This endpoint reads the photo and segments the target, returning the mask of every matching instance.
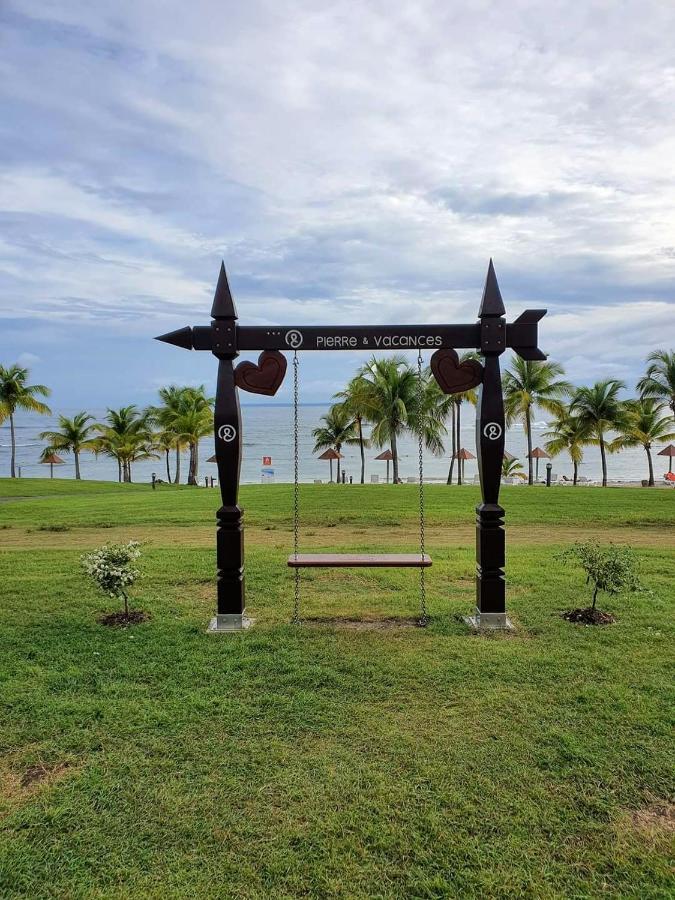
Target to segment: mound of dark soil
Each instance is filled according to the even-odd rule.
[[[102,616],[97,620],[101,624],[113,627],[127,627],[130,625],[141,623],[150,619],[150,615],[142,610],[129,610],[128,616],[124,611],[107,614]]]
[[[587,607],[585,608],[578,608],[564,612],[561,617],[568,621],[588,625],[607,625],[616,622],[616,618],[612,615],[596,608]]]

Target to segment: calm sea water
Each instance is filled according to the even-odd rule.
[[[290,482],[293,477],[293,444],[292,409],[289,405],[272,404],[242,407],[244,454],[242,466],[242,483],[261,482],[262,456],[271,456],[275,482]],[[49,467],[38,463],[43,444],[38,433],[56,426],[56,416],[38,417],[19,413],[17,421],[17,461],[23,477],[49,477]],[[300,407],[300,479],[305,482],[329,478],[329,463],[318,460],[313,452],[312,433],[328,406],[311,405]],[[609,457],[609,480],[634,481],[647,477],[646,453],[640,448],[631,448]],[[83,453],[81,459],[82,478],[117,481],[117,466],[114,460]],[[410,436],[400,440],[400,473],[403,480],[417,474],[417,443]],[[425,480],[445,481],[449,463],[449,439],[448,452],[442,459],[425,452]],[[160,478],[166,478],[164,458],[134,464],[133,481],[150,481],[153,470]],[[526,469],[526,443],[522,426],[517,425],[507,431],[506,448],[520,459]],[[462,413],[462,445],[475,454],[475,441],[473,408],[467,406]],[[597,448],[587,448],[580,473],[593,480],[601,477],[600,457]],[[205,475],[217,476],[216,465],[205,462],[214,452],[213,439],[204,439],[200,446],[199,473],[201,481]],[[0,429],[0,476],[9,475],[10,455],[9,428],[6,422]],[[387,464],[373,459],[381,450],[371,448],[366,451],[366,481],[375,473],[384,481]],[[358,447],[347,447],[342,450],[344,455],[343,466],[348,475],[359,478],[360,464]],[[553,472],[571,477],[573,466],[565,453],[553,461]],[[74,465],[70,456],[61,454],[66,463],[55,468],[55,477],[74,477]],[[543,446],[546,422],[542,419],[534,424],[534,444]],[[655,473],[658,479],[668,469],[667,458],[654,456]],[[474,460],[465,463],[466,479],[471,480],[478,469]],[[105,410],[92,410],[92,415],[102,419]],[[545,477],[545,459],[540,462],[540,477]],[[187,456],[182,465],[183,481],[187,472]],[[78,410],[57,411],[70,416]],[[171,469],[173,474],[174,459],[172,454]]]

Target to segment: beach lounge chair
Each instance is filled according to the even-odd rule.
[[[323,483],[322,479],[314,479],[314,484],[321,484]]]
[[[372,484],[376,484],[379,483],[379,474],[371,474],[370,479]]]

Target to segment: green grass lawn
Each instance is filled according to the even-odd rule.
[[[243,488],[246,523],[248,613],[257,619],[254,629],[239,635],[209,635],[204,631],[214,605],[213,521],[219,492],[55,480],[0,481],[0,898],[343,897],[669,897],[673,895],[673,599],[675,492],[632,489],[506,488],[509,610],[519,629],[514,635],[476,636],[459,619],[473,608],[473,525],[477,488],[427,487],[432,567],[427,574],[431,624],[426,630],[404,625],[418,614],[417,572],[407,570],[340,570],[303,572],[303,626],[291,626],[292,578],[284,563],[291,548],[291,489],[278,484]],[[302,486],[303,544],[313,550],[415,550],[415,486],[307,486]],[[654,596],[636,595],[602,602],[619,620],[607,628],[576,627],[560,619],[560,611],[583,603],[588,593],[580,573],[561,567],[552,554],[579,534],[633,543]],[[79,555],[109,538],[145,541],[137,603],[153,615],[147,624],[124,630],[104,628],[95,621],[113,602],[96,593],[79,571]]]

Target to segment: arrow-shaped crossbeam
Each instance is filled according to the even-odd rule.
[[[510,348],[525,360],[542,360],[547,357],[538,347],[538,323],[547,310],[526,310],[512,323],[464,324],[360,326],[317,326],[309,325],[242,326],[235,323],[236,314],[225,271],[222,264],[212,310],[213,322],[205,326],[184,327],[160,336],[158,340],[186,349],[211,351],[218,356],[233,356],[240,352],[271,350],[289,351],[348,350],[366,350],[372,352],[387,350],[434,350],[447,348],[503,351]],[[488,297],[499,291],[491,262],[486,287]],[[503,305],[497,316],[504,316]]]

